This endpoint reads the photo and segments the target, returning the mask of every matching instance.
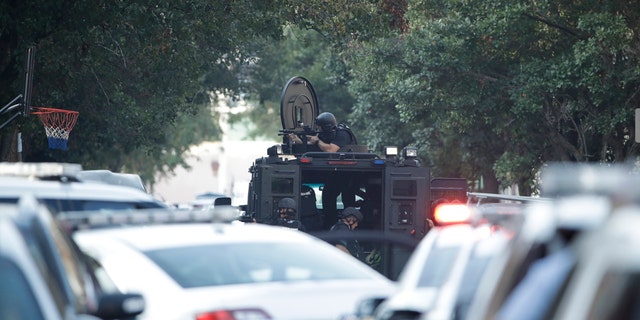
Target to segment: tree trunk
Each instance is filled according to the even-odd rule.
[[[0,135],[0,156],[3,162],[16,162],[20,160],[18,156],[17,147],[17,140],[18,130],[17,126],[7,127]]]

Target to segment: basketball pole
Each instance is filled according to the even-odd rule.
[[[33,85],[33,78],[35,67],[35,46],[30,46],[27,51],[27,57],[25,69],[25,82],[23,98],[23,109],[22,113],[23,117],[27,118],[29,116],[31,107],[31,101]],[[22,126],[20,123],[18,126],[17,141],[17,147],[18,161],[22,163],[22,153],[23,149],[22,140]]]
[[[26,118],[30,114],[32,90],[35,61],[35,46],[30,46],[27,51],[27,58],[25,68],[25,82],[24,93],[19,95],[8,103],[4,107],[0,109],[0,115],[18,110],[10,118],[0,125],[0,130],[21,115]],[[22,162],[22,153],[23,149],[22,140],[22,124],[18,124],[17,131],[17,152],[18,162]]]

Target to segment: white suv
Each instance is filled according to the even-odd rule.
[[[21,196],[27,193],[32,194],[41,202],[45,204],[53,214],[64,211],[76,211],[110,209],[129,209],[168,208],[166,204],[150,194],[134,188],[91,181],[81,181],[78,177],[83,168],[79,164],[57,163],[0,163],[0,203],[16,203]]]

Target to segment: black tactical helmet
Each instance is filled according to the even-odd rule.
[[[278,203],[278,208],[285,208],[290,209],[296,211],[296,203],[294,199],[287,197],[286,198],[282,198]]]
[[[317,126],[321,127],[323,131],[328,131],[332,130],[337,126],[337,122],[335,116],[331,113],[327,112],[323,112],[316,117],[315,122]]]
[[[353,216],[357,218],[359,222],[363,220],[363,216],[361,212],[357,209],[353,207],[347,207],[342,211],[341,216],[342,218],[346,218],[350,216]]]

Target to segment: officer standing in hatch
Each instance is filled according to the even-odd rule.
[[[316,126],[320,129],[319,135],[307,136],[307,144],[316,145],[321,151],[328,152],[336,152],[346,145],[357,145],[357,139],[351,130],[347,125],[342,123],[338,124],[334,115],[329,112],[323,112],[316,117],[315,122]],[[351,179],[347,178],[343,175],[332,174],[328,175],[323,191],[322,196],[324,223],[324,228],[330,228],[338,217],[337,204],[337,199],[338,195],[342,195],[342,201],[345,207],[351,206],[356,207],[355,199],[356,187]],[[295,134],[289,134],[289,138],[295,143],[302,143],[301,139]]]
[[[315,122],[316,126],[321,130],[317,135],[312,135],[306,136],[308,145],[317,145],[320,150],[326,152],[336,152],[341,148],[347,145],[357,145],[357,140],[354,134],[346,124],[338,124],[334,115],[329,112],[323,112],[316,117]],[[288,138],[295,143],[302,143],[301,139],[295,133],[289,133]]]

